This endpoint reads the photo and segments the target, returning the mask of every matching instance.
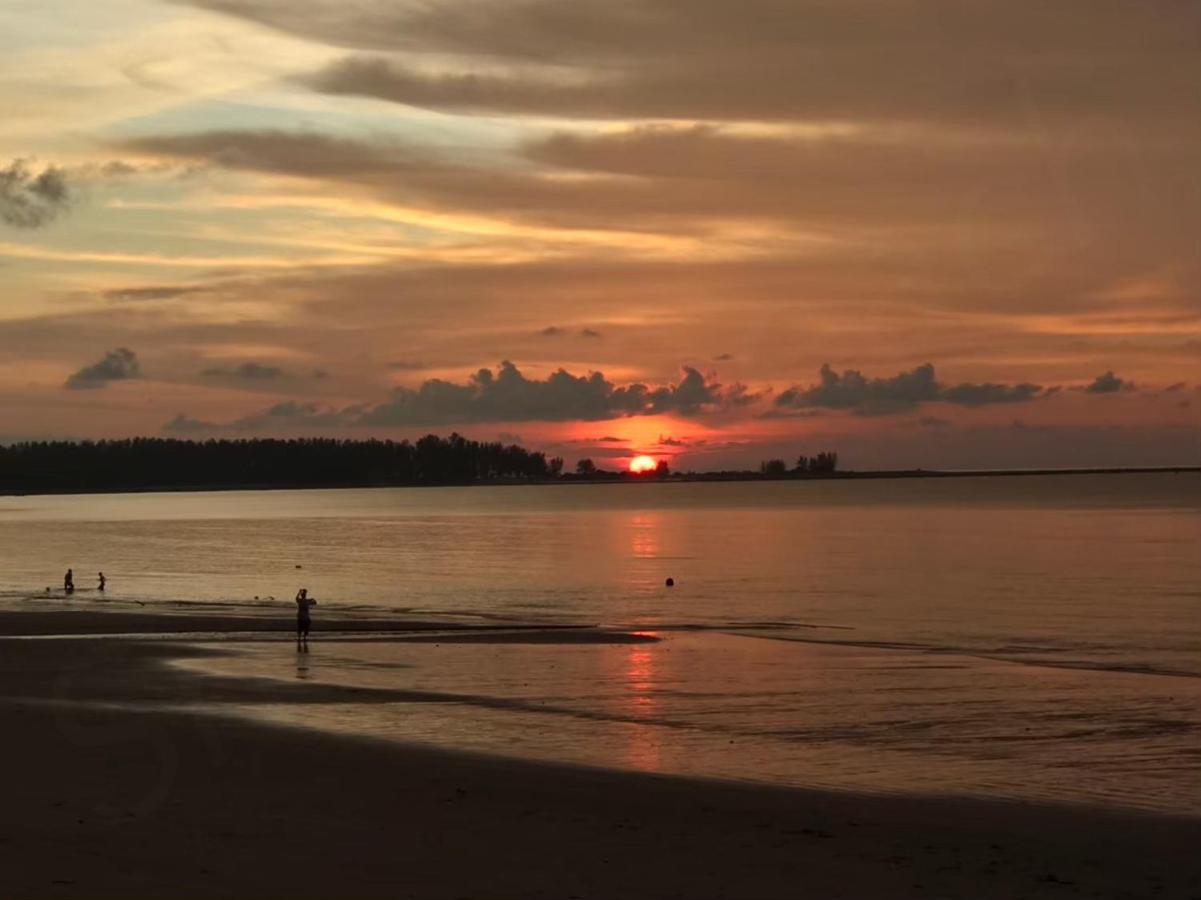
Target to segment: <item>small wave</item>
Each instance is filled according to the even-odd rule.
[[[1042,647],[1035,649],[1024,646],[1000,651],[982,650],[978,647],[895,641],[832,639],[771,634],[748,633],[734,629],[723,629],[735,636],[790,642],[887,650],[907,651],[932,654],[951,654],[978,659],[1024,666],[1166,677],[1201,678],[1201,672],[1136,662],[1110,662],[1088,659],[1060,659],[1030,658],[1021,654],[1028,652],[1067,652],[1084,648]]]
[[[1201,678],[1201,672],[1197,672],[1136,663],[1112,663],[1090,660],[1056,660],[1015,658],[999,655],[987,655],[968,653],[979,658],[1010,663],[1024,666],[1092,671],[1185,678]]]

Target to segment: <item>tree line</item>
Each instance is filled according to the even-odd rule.
[[[45,492],[130,490],[170,488],[365,486],[466,484],[482,481],[537,481],[559,477],[564,460],[515,445],[469,440],[456,433],[445,438],[430,434],[414,442],[383,440],[345,440],[332,438],[212,440],[199,441],[153,438],[69,442],[65,441],[26,442],[0,447],[0,490],[8,492]]]
[[[328,438],[276,439],[265,438],[192,440],[161,438],[139,438],[91,441],[43,441],[0,445],[0,493],[24,493],[268,487],[347,487],[466,484],[529,481],[615,481],[767,479],[833,475],[837,469],[837,453],[825,451],[812,457],[801,455],[792,469],[781,459],[765,460],[757,471],[673,473],[665,459],[653,470],[639,474],[601,469],[590,459],[581,459],[573,473],[563,473],[564,459],[512,444],[474,441],[453,432],[448,438],[430,434],[415,441],[355,440]]]
[[[818,475],[816,476],[831,475],[837,471],[838,457],[837,452],[823,451],[814,456],[800,455],[794,467],[790,470],[785,460],[779,458],[762,461],[760,465],[760,474],[765,477],[774,478],[781,478],[795,476]]]

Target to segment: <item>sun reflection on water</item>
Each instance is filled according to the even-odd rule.
[[[627,727],[626,764],[637,769],[647,771],[661,771],[661,754],[659,728],[653,723],[659,713],[659,702],[655,695],[655,656],[656,644],[634,644],[623,648],[625,655],[624,677],[625,681],[625,712],[632,721]],[[651,632],[641,632],[649,636],[656,636]]]
[[[631,552],[634,557],[640,559],[646,559],[655,558],[662,555],[662,518],[659,514],[643,513],[632,515],[629,521],[629,528]]]

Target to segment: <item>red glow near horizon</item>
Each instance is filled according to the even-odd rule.
[[[634,473],[642,473],[652,471],[656,468],[657,463],[654,458],[646,455],[640,455],[632,459],[629,464],[629,470]]]

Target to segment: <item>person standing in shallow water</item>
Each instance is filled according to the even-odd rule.
[[[73,577],[73,571],[70,567],[65,574],[64,579],[64,591],[67,595],[73,593],[75,588]]]
[[[311,626],[311,618],[310,611],[311,607],[317,605],[317,601],[309,597],[307,588],[301,588],[298,592],[295,599],[297,606],[297,650],[307,650],[308,638]]]
[[[103,572],[98,572],[98,591],[103,592],[105,591],[106,583],[107,580]]]

